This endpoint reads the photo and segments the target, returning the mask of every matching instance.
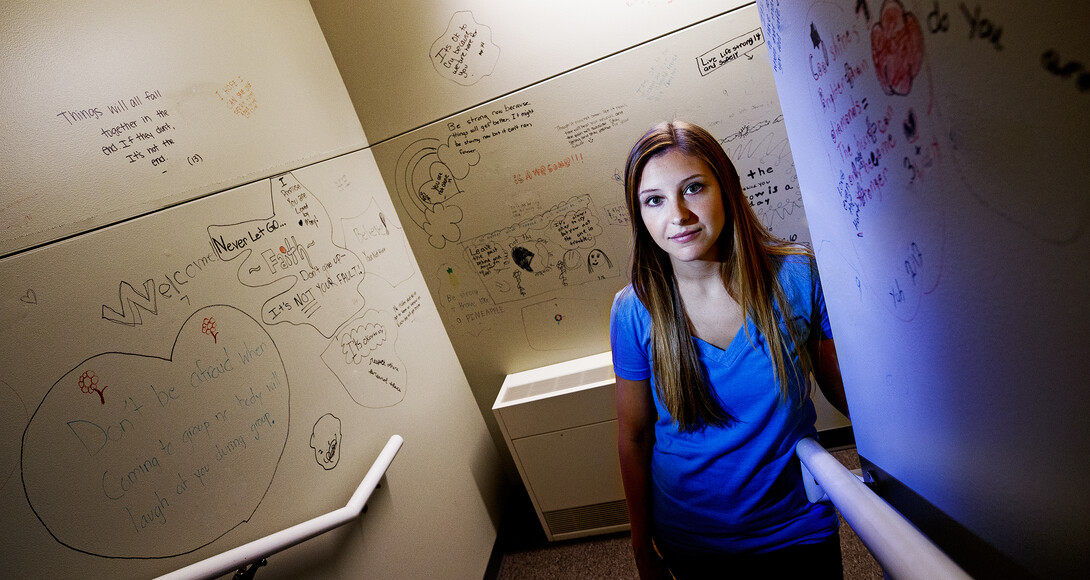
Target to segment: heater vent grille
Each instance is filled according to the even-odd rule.
[[[620,500],[552,511],[543,513],[553,535],[584,531],[620,525],[624,525],[629,523],[626,503],[624,499]]]

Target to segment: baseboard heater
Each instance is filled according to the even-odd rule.
[[[552,541],[629,530],[629,525],[617,451],[617,421],[614,376],[610,351],[599,354],[507,375],[493,407],[494,414],[548,539]]]

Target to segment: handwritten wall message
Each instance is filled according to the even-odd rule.
[[[577,164],[583,161],[583,155],[579,152],[559,159],[513,174],[513,180],[516,185],[531,181],[536,178],[542,178],[552,174],[552,173],[570,168],[573,162]]]
[[[432,44],[430,54],[431,60],[436,70],[444,77],[463,85],[473,85],[482,78],[491,74],[499,58],[500,48],[491,42],[491,30],[486,26],[477,23],[470,11],[461,11],[454,14],[445,33]]]
[[[420,139],[410,144],[399,157],[395,171],[395,189],[409,218],[428,234],[429,244],[438,249],[444,248],[448,242],[455,242],[461,239],[460,223],[463,217],[461,206],[451,203],[452,198],[462,193],[462,183],[469,174],[471,168],[480,163],[481,157],[478,148],[484,140],[507,139],[514,133],[532,128],[533,105],[528,101],[500,103],[476,111],[460,119],[446,122],[446,129],[451,133],[445,142],[431,138]]]
[[[258,105],[256,97],[254,93],[252,83],[240,76],[238,76],[225,84],[221,90],[216,91],[217,96],[224,101],[233,113],[244,118],[250,118],[258,109]]]
[[[100,556],[128,558],[166,557],[190,552],[218,538],[253,515],[272,480],[285,445],[288,428],[288,379],[277,347],[258,322],[232,306],[212,306],[197,311],[182,326],[169,357],[118,353],[98,354],[75,367],[56,382],[33,415],[23,437],[22,474],[27,500],[51,535],[66,546]],[[217,518],[207,518],[205,505],[217,505]]]
[[[181,153],[175,138],[177,118],[166,105],[160,90],[146,90],[141,93],[121,98],[111,104],[60,111],[55,116],[70,126],[85,127],[98,137],[96,147],[102,156],[114,159],[122,166],[133,166],[165,173],[172,167],[192,166],[204,160],[198,153]]]
[[[413,261],[409,257],[407,243],[397,222],[397,215],[388,215],[382,211],[373,198],[364,213],[354,217],[341,219],[341,229],[344,233],[346,248],[363,259],[367,274],[377,276],[396,286],[411,276],[414,271]]]
[[[464,257],[476,270],[495,303],[521,299],[564,287],[618,275],[620,269],[605,252],[598,248],[597,239],[603,234],[602,223],[590,202],[589,196],[583,195],[558,204],[544,213],[515,225],[463,242]]]
[[[853,241],[859,247],[865,281],[893,314],[902,319],[911,319],[918,310],[920,298],[938,284],[942,262],[942,253],[921,241],[943,239],[943,201],[938,188],[928,187],[949,147],[942,133],[942,120],[931,102],[933,90],[923,72],[925,48],[920,17],[895,1],[884,1],[876,18],[869,22],[866,14],[857,14],[853,22],[834,17],[832,7],[817,8],[806,41],[811,106],[825,128],[826,146],[838,175],[835,191],[846,227],[854,234]],[[915,230],[891,226],[894,222],[915,224]],[[844,22],[831,29],[822,22]]]
[[[361,406],[376,408],[392,406],[398,403],[404,398],[406,386],[406,366],[397,355],[395,347],[398,325],[388,313],[370,310],[361,318],[353,320],[340,331],[335,339],[322,354],[322,360],[338,378],[354,401]]]
[[[783,121],[782,113],[767,117],[762,116],[768,107],[761,105],[751,105],[749,109],[730,115],[737,118],[731,129],[725,136],[718,138],[739,172],[743,190],[761,222],[775,235],[783,239],[809,245],[809,234],[806,226],[804,209]]]
[[[626,112],[627,105],[622,104],[597,111],[581,118],[564,124],[556,126],[556,130],[562,133],[573,149],[585,144],[593,143],[596,136],[627,122],[629,118]]]
[[[636,93],[651,102],[660,102],[677,74],[677,67],[678,55],[668,50],[664,50],[655,57],[650,66],[645,79],[636,90]]]
[[[759,12],[763,28],[768,40],[767,47],[770,63],[774,71],[778,72],[782,71],[782,27],[781,0],[758,0]]]
[[[747,169],[743,167],[739,168],[743,192],[761,221],[773,234],[790,241],[798,241],[798,232],[788,231],[784,228],[790,222],[788,218],[797,212],[805,213],[797,183],[797,177],[792,168],[782,166],[778,172],[774,166],[758,166]]]
[[[504,305],[493,302],[476,271],[460,264],[442,263],[434,273],[434,284],[436,288],[437,300],[436,305],[447,313],[449,321],[453,321],[453,329],[475,335],[490,327],[497,316],[503,315],[506,311]]]
[[[1087,135],[1090,131],[1089,117],[1081,114],[1090,95],[1090,73],[1084,44],[1081,54],[1064,43],[1065,33],[1051,29],[1045,34],[1028,32],[1051,19],[1034,11],[1032,19],[1015,18],[1008,9],[994,3],[934,0],[920,4],[915,13],[903,9],[906,18],[913,16],[918,20],[923,42],[956,52],[966,61],[961,70],[938,88],[937,108],[949,125],[944,139],[927,145],[923,155],[910,160],[906,168],[924,179],[940,165],[940,155],[964,177],[958,188],[974,195],[998,216],[1043,240],[1066,245],[1085,235],[1090,218],[1090,198],[1082,194],[1086,165],[1077,147],[1062,147],[1070,156],[1058,155],[1054,147],[1059,135]],[[999,163],[980,161],[983,152],[990,152],[1001,136],[1001,128],[1018,128],[1017,154]],[[1083,5],[1078,12],[1065,5],[1055,5],[1054,19],[1084,30],[1090,18]],[[1009,102],[1048,103],[1043,109],[1025,106],[1003,111]],[[963,71],[989,81],[962,87]],[[883,6],[881,14],[896,13],[895,8]],[[976,89],[977,95],[968,95],[966,89]],[[1042,167],[1063,168],[1043,171]]]
[[[262,308],[262,320],[268,324],[286,323],[312,326],[329,339],[337,328],[362,308],[362,298],[357,289],[366,271],[359,257],[332,241],[332,225],[328,214],[321,202],[290,173],[271,178],[273,216],[230,225],[213,225],[208,227],[209,242],[220,259],[226,261],[242,258],[238,271],[239,282],[252,287],[267,287],[279,280],[292,280],[292,286],[270,298]]]
[[[462,154],[474,151],[483,141],[523,129],[533,128],[532,117],[534,113],[533,105],[528,101],[502,103],[489,109],[477,111],[461,119],[447,122],[446,127],[450,132],[451,138],[448,142]]]
[[[395,318],[397,326],[400,327],[415,320],[415,316],[422,306],[420,295],[413,291],[412,293],[399,301],[394,307]]]
[[[753,59],[752,52],[758,47],[764,44],[764,35],[759,28],[731,39],[697,58],[698,69],[701,76],[705,76],[740,58]]]
[[[146,278],[143,284],[134,284],[124,280],[118,283],[118,298],[102,305],[102,319],[115,323],[130,326],[137,326],[143,324],[142,312],[154,315],[159,313],[159,297],[171,300],[176,300],[190,304],[189,291],[186,287],[189,283],[207,274],[219,261],[214,251],[206,251],[205,255],[197,257],[186,264],[164,269],[161,275]]]

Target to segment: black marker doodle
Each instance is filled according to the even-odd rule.
[[[1050,49],[1043,53],[1041,59],[1041,63],[1045,70],[1058,77],[1065,80],[1073,76],[1076,78],[1076,86],[1080,92],[1085,92],[1090,91],[1090,72],[1081,62],[1075,61],[1068,61],[1061,65],[1061,58],[1058,52]]]
[[[915,143],[918,138],[918,130],[916,116],[914,110],[910,107],[908,110],[906,117],[902,125],[903,127],[904,135],[908,143]]]
[[[328,412],[315,422],[310,440],[310,446],[314,452],[316,462],[325,470],[331,470],[336,467],[339,462],[342,436],[340,419]]]
[[[517,224],[463,242],[463,258],[476,270],[495,304],[537,295],[564,287],[591,282],[618,275],[618,268],[603,265],[592,273],[586,272],[581,264],[576,264],[572,259],[584,251],[590,252],[600,245],[598,241],[604,230],[601,222],[590,202],[589,196],[584,195],[574,197],[551,208],[547,211]]]
[[[869,10],[866,0],[857,0],[855,8],[855,13],[858,14],[861,10],[863,13],[866,21],[869,22],[871,16]]]
[[[588,273],[593,274],[595,270],[604,268],[612,270],[613,264],[605,252],[599,249],[594,249],[589,252],[587,260],[587,267]]]
[[[153,315],[158,315],[157,298],[154,288],[154,279],[148,279],[144,284],[145,293],[141,294],[128,282],[122,281],[119,285],[119,296],[120,312],[107,305],[102,305],[102,318],[115,323],[130,326],[138,326],[142,324],[140,310],[144,310]]]
[[[26,304],[37,305],[37,297],[35,291],[32,289],[28,289],[26,293],[21,297],[20,296],[20,301]]]
[[[829,58],[827,49],[824,44],[817,29],[815,24],[811,21],[811,40],[815,49],[820,47],[822,49],[825,66],[829,66]]]
[[[535,254],[528,249],[520,246],[516,246],[511,250],[512,257],[518,267],[528,272],[533,272],[532,263]]]

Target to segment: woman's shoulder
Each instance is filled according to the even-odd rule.
[[[611,310],[611,316],[612,324],[621,324],[645,332],[651,323],[651,316],[648,310],[638,296],[632,285],[628,285],[616,293]]]
[[[783,267],[793,269],[804,269],[808,270],[814,266],[814,257],[807,251],[803,250],[798,253],[786,253],[779,256]]]
[[[615,295],[612,308],[615,314],[619,312],[630,312],[634,310],[642,310],[646,311],[633,286],[629,284],[617,292]]]
[[[777,274],[780,284],[789,296],[796,293],[807,295],[811,293],[817,280],[816,264],[813,256],[807,253],[787,254],[779,256],[780,266]]]

